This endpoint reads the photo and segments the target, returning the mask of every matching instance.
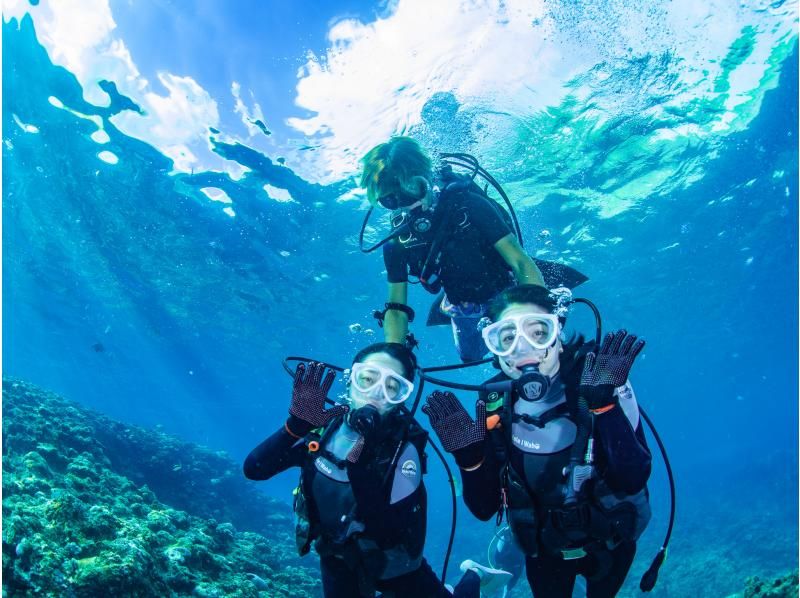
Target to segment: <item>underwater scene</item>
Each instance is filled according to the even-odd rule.
[[[2,34],[3,125],[2,170],[3,596],[499,596],[636,596],[649,584],[653,597],[775,597],[798,596],[798,8],[793,0],[597,0],[411,0],[261,1],[4,0]],[[418,237],[425,254],[397,275],[390,252]],[[450,224],[448,199],[475,202],[471,229]],[[561,502],[551,509],[530,480],[548,478]],[[402,342],[407,326],[417,346],[360,350],[384,340]],[[394,151],[432,159],[415,175]],[[502,540],[515,555],[507,566],[498,560]],[[554,394],[562,411],[535,411]],[[508,298],[515,283],[533,299]],[[534,363],[511,360],[526,347]],[[530,478],[520,487],[514,464]]]

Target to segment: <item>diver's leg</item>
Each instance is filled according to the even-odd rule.
[[[476,361],[482,359],[487,352],[481,333],[478,329],[478,324],[482,316],[455,316],[451,318],[455,346],[463,362]]]
[[[561,558],[540,553],[537,557],[526,557],[526,573],[534,598],[571,598],[578,568],[575,561],[561,559]]]
[[[420,567],[413,571],[397,577],[378,581],[376,585],[379,590],[390,596],[401,597],[438,598],[449,598],[453,596],[457,598],[480,598],[480,578],[474,571],[469,571],[464,575],[452,594],[442,585],[441,581],[424,558]]]
[[[613,598],[621,588],[630,569],[636,552],[636,543],[631,541],[622,543],[604,555],[610,559],[607,572],[596,577],[593,577],[591,570],[587,578],[587,598]],[[595,558],[594,563],[601,562]]]
[[[334,557],[324,557],[320,559],[320,565],[323,594],[325,598],[356,598],[361,596],[358,585],[357,576],[353,571],[348,568],[342,560]]]

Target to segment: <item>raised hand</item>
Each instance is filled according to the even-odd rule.
[[[484,401],[478,400],[476,404],[476,420],[472,419],[455,395],[450,392],[434,391],[426,400],[422,410],[430,419],[431,425],[439,438],[445,451],[455,454],[461,466],[462,462],[473,466],[483,453],[483,444],[486,434],[486,406]]]
[[[579,389],[580,395],[586,399],[590,409],[597,409],[615,403],[614,389],[622,385],[626,382],[634,361],[645,345],[645,341],[629,334],[624,329],[606,335],[599,352],[592,352],[587,355],[581,376]]]
[[[303,436],[315,428],[324,426],[332,419],[347,412],[350,408],[345,405],[337,405],[326,411],[325,406],[325,401],[335,378],[335,373],[332,369],[325,374],[326,366],[320,363],[310,362],[307,369],[304,363],[298,364],[295,375],[291,403],[289,410],[290,416],[287,427],[294,436]]]

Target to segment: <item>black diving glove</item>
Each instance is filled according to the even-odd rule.
[[[484,455],[484,440],[486,436],[486,406],[484,400],[477,400],[476,405],[476,422],[472,419],[455,395],[450,392],[434,391],[426,400],[422,410],[430,419],[431,425],[439,438],[445,451],[452,453],[460,467],[472,467],[480,463]]]
[[[338,405],[325,411],[325,404],[326,398],[335,378],[334,370],[329,370],[323,381],[322,377],[326,368],[323,364],[312,362],[308,366],[308,372],[304,363],[298,364],[294,379],[292,398],[289,410],[290,416],[286,423],[287,430],[294,436],[301,437],[309,433],[312,429],[324,426],[332,419],[347,412],[350,408],[345,405]]]
[[[625,384],[634,361],[645,345],[645,341],[633,335],[628,335],[625,330],[620,330],[614,333],[607,334],[598,353],[592,352],[587,354],[579,385],[579,394],[587,401],[589,409],[596,410],[616,404],[618,400],[614,392],[616,388]]]

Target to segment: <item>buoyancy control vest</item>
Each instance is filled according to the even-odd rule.
[[[509,214],[468,176],[454,173],[449,167],[444,167],[437,175],[438,194],[434,209],[424,213],[419,207],[415,211],[418,217],[429,222],[425,233],[413,233],[414,226],[408,236],[399,238],[399,244],[403,246],[408,260],[409,275],[417,277],[421,285],[429,292],[436,294],[442,290],[442,269],[444,253],[453,249],[450,245],[458,230],[470,228],[469,210],[464,203],[467,196],[471,196],[476,200],[486,202],[512,230],[512,222]],[[491,270],[494,278],[502,278],[502,282],[492,281],[497,290],[504,288],[506,281],[511,282],[510,271],[498,254],[496,267]],[[405,219],[397,221],[405,224]],[[413,214],[407,216],[413,219]]]
[[[307,554],[312,543],[320,556],[331,556],[343,559],[359,578],[359,583],[367,593],[376,580],[391,578],[417,569],[421,564],[426,532],[426,493],[422,478],[425,468],[425,448],[428,433],[402,415],[392,415],[384,424],[385,429],[379,437],[368,442],[356,463],[347,462],[346,457],[359,435],[339,417],[324,429],[316,431],[304,439],[310,451],[301,471],[301,478],[295,493],[296,538],[299,554]],[[388,472],[394,462],[394,472]]]
[[[501,483],[505,493],[506,511],[510,526],[520,547],[528,556],[535,556],[541,550],[570,559],[584,556],[587,550],[601,546],[612,548],[623,541],[638,539],[649,521],[651,514],[646,487],[634,494],[615,493],[596,471],[590,480],[585,483],[577,504],[565,505],[566,470],[577,435],[574,413],[577,403],[577,382],[583,358],[571,370],[553,379],[548,394],[536,403],[515,399],[508,393],[501,395],[493,393],[485,397],[490,410],[502,408],[501,417],[505,465],[502,469]],[[639,413],[633,388],[628,383],[616,390],[620,405],[634,430],[639,426]],[[580,350],[581,357],[588,351],[587,347]]]

